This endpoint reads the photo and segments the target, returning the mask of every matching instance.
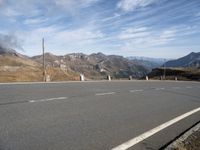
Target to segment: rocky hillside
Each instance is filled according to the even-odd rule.
[[[87,55],[80,53],[75,53],[62,56],[57,56],[50,53],[45,53],[46,74],[50,76],[51,81],[75,80],[79,80],[79,74],[83,73],[88,80],[93,79],[105,79],[107,75],[111,75],[114,78],[127,78],[131,75],[135,78],[139,78],[143,76],[148,73],[148,69],[143,66],[137,62],[131,61],[121,56],[111,55],[108,56],[101,53]],[[42,81],[43,79],[42,55],[35,56],[30,58],[30,57],[22,55],[11,49],[7,49],[0,47],[0,82],[23,81]]]
[[[148,69],[143,66],[137,62],[131,61],[121,56],[111,55],[108,56],[101,53],[87,55],[80,53],[74,53],[62,56],[56,56],[52,54],[46,52],[45,57],[47,67],[58,67],[62,70],[66,72],[71,72],[80,74],[81,73],[82,73],[87,77],[91,79],[97,79],[104,78],[108,75],[110,75],[114,78],[128,78],[130,75],[136,78],[138,78],[144,76],[147,72],[148,74]],[[42,62],[42,56],[40,55],[38,56],[32,57],[32,60],[37,62],[41,64]]]
[[[193,52],[191,53],[186,56],[182,57],[178,59],[169,61],[164,64],[166,67],[193,67],[197,68],[200,67],[200,52],[196,53]]]
[[[0,51],[0,82],[4,82],[23,81],[42,81],[43,79],[43,77],[42,64],[39,63],[26,56],[22,55],[11,49],[5,49],[1,48]],[[48,69],[47,67],[47,73],[51,75],[51,80],[55,81],[66,80],[77,80],[78,78],[72,74],[68,74],[63,72],[60,68],[53,67],[49,67]]]

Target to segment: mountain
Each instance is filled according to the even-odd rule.
[[[43,81],[43,73],[42,64],[39,63],[31,59],[30,57],[22,55],[14,50],[10,49],[7,49],[0,47],[0,82],[4,82],[23,81],[23,82],[30,81]],[[74,75],[65,73],[61,70],[60,69],[55,67],[50,67],[52,68],[48,68],[48,73],[51,74],[51,79],[55,81],[66,80],[76,80],[79,78],[75,78]]]
[[[160,58],[156,58],[144,57],[133,56],[129,57],[126,57],[130,60],[132,60],[144,66],[150,70],[150,71],[154,68],[156,68],[162,66],[167,60],[168,62],[168,59]]]
[[[148,73],[148,69],[143,66],[137,62],[131,61],[121,56],[113,55],[106,55],[102,53],[95,53],[90,55],[86,55],[81,53],[75,53],[69,54],[62,56],[58,56],[48,53],[45,54],[45,59],[47,66],[52,67],[58,67],[62,70],[66,72],[71,72],[79,74],[82,73],[87,77],[90,79],[99,79],[106,78],[107,75],[111,75],[114,78],[128,78],[130,75],[136,78],[142,77],[143,76]],[[33,60],[41,64],[42,62],[42,56],[40,55],[38,56],[32,57],[32,61]]]
[[[106,79],[107,75],[109,75],[113,78],[118,79],[123,78],[127,78],[131,75],[135,78],[139,78],[147,74],[149,70],[138,62],[136,61],[131,61],[121,56],[113,55],[106,55],[102,53],[94,53],[90,55],[86,55],[82,53],[75,53],[59,56],[49,53],[45,53],[45,62],[46,74],[50,76],[50,80],[53,81],[78,80],[81,73],[84,74],[87,80],[98,79]],[[43,56],[39,55],[32,57],[25,56],[12,49],[7,49],[0,46],[0,82],[25,81],[43,81]]]
[[[175,60],[172,60],[165,63],[164,66],[169,67],[193,67],[197,68],[200,67],[200,52],[194,53],[196,52],[193,52],[189,54],[188,55]]]
[[[148,74],[149,78],[156,79],[158,79],[165,75],[166,79],[172,79],[174,80],[176,76],[179,80],[193,80],[200,81],[200,52],[196,53],[193,52],[189,54],[188,55],[175,60],[172,60],[165,63],[162,67],[156,68],[155,68]],[[163,67],[164,66],[166,67]]]

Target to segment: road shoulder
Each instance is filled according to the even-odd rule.
[[[200,121],[198,124],[193,127],[185,133],[180,137],[165,148],[164,150],[199,150],[200,146]]]

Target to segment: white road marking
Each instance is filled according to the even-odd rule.
[[[154,90],[164,90],[166,88],[157,88]]]
[[[130,90],[129,92],[133,93],[136,92],[142,92],[144,90]]]
[[[171,87],[174,89],[180,89],[180,87]]]
[[[106,93],[100,93],[94,94],[97,96],[110,95],[112,95],[116,93],[117,92],[110,92]]]
[[[66,97],[60,97],[56,98],[52,98],[46,99],[32,100],[29,100],[30,103],[39,102],[51,101],[56,100],[63,100],[68,98]]]
[[[151,136],[160,131],[177,122],[199,111],[200,111],[200,107],[197,108],[192,110],[171,120],[156,127],[136,137],[118,146],[111,149],[112,150],[126,150],[131,147],[140,142]]]
[[[193,87],[190,86],[185,87],[189,89]]]

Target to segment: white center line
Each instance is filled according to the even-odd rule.
[[[116,93],[117,92],[110,92],[106,93],[100,93],[94,94],[97,96],[110,95],[112,95]]]
[[[171,120],[156,127],[136,137],[118,146],[111,149],[112,150],[126,150],[140,142],[153,135],[160,131],[177,122],[199,111],[200,111],[200,107],[197,108],[192,110]]]
[[[166,88],[157,88],[154,90],[164,90]]]
[[[180,89],[180,87],[171,87],[174,89]]]
[[[39,102],[51,101],[56,100],[63,100],[68,98],[66,97],[60,97],[56,98],[52,98],[46,99],[32,100],[29,100],[30,103]]]
[[[129,92],[133,93],[136,92],[142,92],[144,90],[130,90]]]
[[[193,87],[190,86],[185,87],[189,89]]]

